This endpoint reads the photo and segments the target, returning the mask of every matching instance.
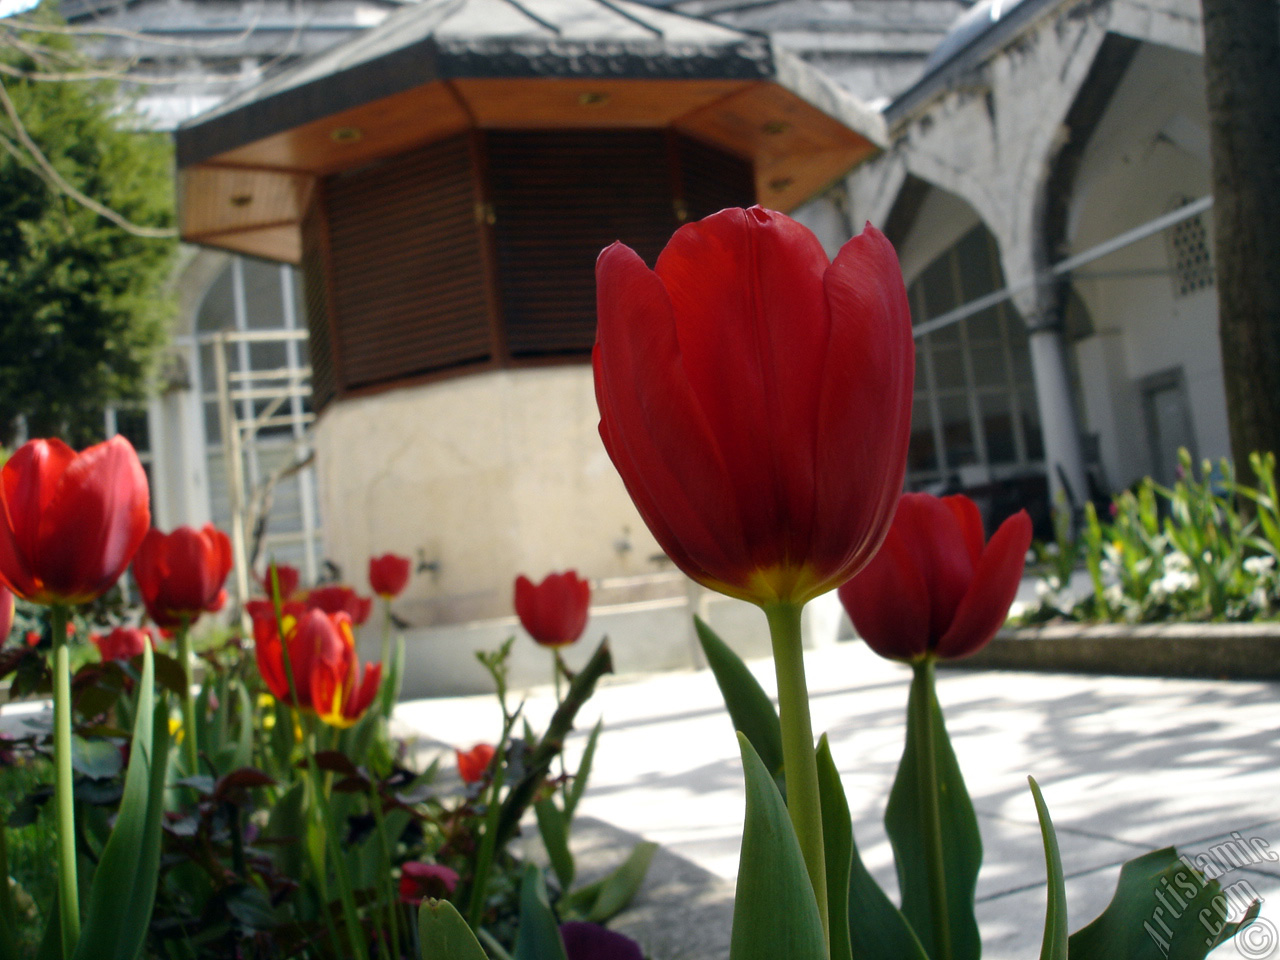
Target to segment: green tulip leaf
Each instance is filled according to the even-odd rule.
[[[902,911],[930,957],[938,956],[935,944],[938,929],[948,929],[953,960],[978,960],[982,948],[974,910],[975,889],[982,858],[982,845],[974,810],[946,730],[934,688],[932,662],[917,663],[909,697],[905,748],[886,809],[885,826],[894,850],[902,899]],[[934,796],[940,823],[942,868],[946,902],[945,919],[933,917],[928,842]]]
[[[169,742],[168,712],[164,704],[155,702],[153,657],[148,645],[144,653],[131,752],[118,817],[94,874],[79,943],[74,960],[135,960],[141,953],[154,905],[161,850],[161,831]]]
[[[719,687],[735,730],[744,734],[772,777],[778,780],[782,776],[783,760],[781,728],[777,712],[771,700],[742,660],[707,624],[695,616],[695,626],[702,649]]]
[[[591,770],[598,741],[603,725],[603,719],[597,721],[589,737],[580,762],[566,796],[564,812],[566,828],[571,827],[573,818],[578,804],[585,790]]]
[[[590,922],[602,924],[627,906],[638,891],[644,880],[657,848],[657,843],[645,841],[636,845],[623,864],[605,878],[586,918]]]
[[[1173,847],[1150,852],[1123,864],[1112,901],[1101,915],[1069,938],[1069,960],[1202,960],[1209,952],[1255,920],[1260,906],[1246,880],[1224,890],[1216,879],[1208,879],[1186,858],[1180,858]],[[1231,905],[1250,901],[1240,922],[1226,922]]]
[[[557,920],[550,906],[545,885],[540,871],[534,864],[526,864],[521,883],[519,927],[512,960],[567,960]]]
[[[770,773],[745,734],[738,733],[746,786],[746,811],[731,935],[730,960],[827,960],[827,944],[809,876],[785,804]]]
[[[241,769],[253,765],[253,738],[254,734],[252,702],[247,688],[243,681],[237,680],[234,687],[238,709],[239,733],[236,741],[235,750],[231,763],[230,769]]]
[[[828,898],[829,951],[831,960],[853,960],[849,929],[849,899],[848,895],[853,845],[853,837],[851,817],[841,781],[831,753],[827,735],[823,734],[818,742],[817,759]]]
[[[72,764],[74,771],[91,779],[100,780],[113,778],[118,775],[123,767],[123,759],[120,750],[115,743],[102,739],[89,740],[73,733],[72,740]]]
[[[449,901],[424,900],[419,912],[418,921],[421,960],[489,960],[473,933],[455,907]]]
[[[1068,960],[1068,915],[1062,864],[1056,833],[1040,788],[1034,778],[1028,777],[1041,829],[1046,861],[1047,887],[1047,900],[1045,926],[1040,960]]]
[[[575,876],[575,863],[568,844],[567,819],[556,806],[551,797],[537,801],[534,805],[538,828],[550,861],[562,891],[568,891]]]
[[[861,859],[853,833],[848,806],[825,734],[819,742],[818,769],[822,808],[825,856],[828,872],[829,918],[832,960],[874,958],[878,960],[928,960],[919,940],[902,914],[867,870]]]

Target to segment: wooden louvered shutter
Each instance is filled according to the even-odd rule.
[[[325,223],[322,205],[318,198],[314,198],[301,224],[302,250],[303,299],[309,332],[309,348],[312,371],[312,405],[318,413],[336,396],[338,382],[333,354],[327,288]]]
[[[687,137],[679,136],[676,141],[676,149],[680,171],[682,194],[690,220],[701,219],[727,207],[746,207],[756,203],[754,173],[752,162]]]
[[[596,317],[594,266],[600,250],[617,239],[629,244],[651,265],[676,226],[670,168],[665,136],[661,131],[584,130],[543,132],[492,131],[487,134],[489,193],[495,214],[494,243],[508,352],[512,359],[557,356],[589,356],[594,341]]]
[[[408,378],[487,360],[491,353],[489,306],[482,263],[482,249],[475,211],[475,185],[468,138],[464,136],[436,143],[402,156],[346,174],[326,178],[325,189],[329,220],[331,287],[344,389],[359,388]]]

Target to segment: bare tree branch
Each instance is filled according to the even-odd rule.
[[[79,24],[65,24],[47,23],[24,19],[19,16],[7,17],[0,26],[22,32],[55,34],[82,38],[95,37],[114,37],[152,44],[197,50],[236,45],[245,42],[257,29],[262,15],[256,13],[248,26],[241,32],[231,36],[206,40],[172,37],[109,26],[83,26]]]
[[[22,122],[17,110],[4,85],[0,81],[0,105],[12,124],[18,141],[48,180],[53,182],[59,190],[78,203],[133,235],[146,238],[168,238],[178,236],[175,228],[155,228],[136,224],[80,191],[59,173],[33,140]]]

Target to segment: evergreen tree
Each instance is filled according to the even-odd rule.
[[[31,436],[60,436],[77,447],[102,437],[104,408],[110,403],[144,398],[173,307],[164,292],[176,251],[176,240],[135,235],[75,197],[76,192],[132,223],[168,227],[173,217],[171,148],[165,136],[143,131],[114,81],[83,79],[55,82],[14,77],[14,72],[40,73],[41,66],[27,51],[66,51],[70,42],[65,36],[23,34],[24,49],[0,43],[0,65],[12,67],[0,77],[7,102],[0,114],[0,443],[11,445],[21,416]]]

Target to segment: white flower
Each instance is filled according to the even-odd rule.
[[[1275,568],[1276,562],[1275,557],[1268,555],[1262,556],[1250,557],[1244,560],[1242,565],[1245,571],[1255,577],[1262,577],[1267,575]]]
[[[1192,565],[1189,557],[1183,552],[1176,550],[1172,550],[1164,556],[1164,567],[1166,571],[1189,571]]]

